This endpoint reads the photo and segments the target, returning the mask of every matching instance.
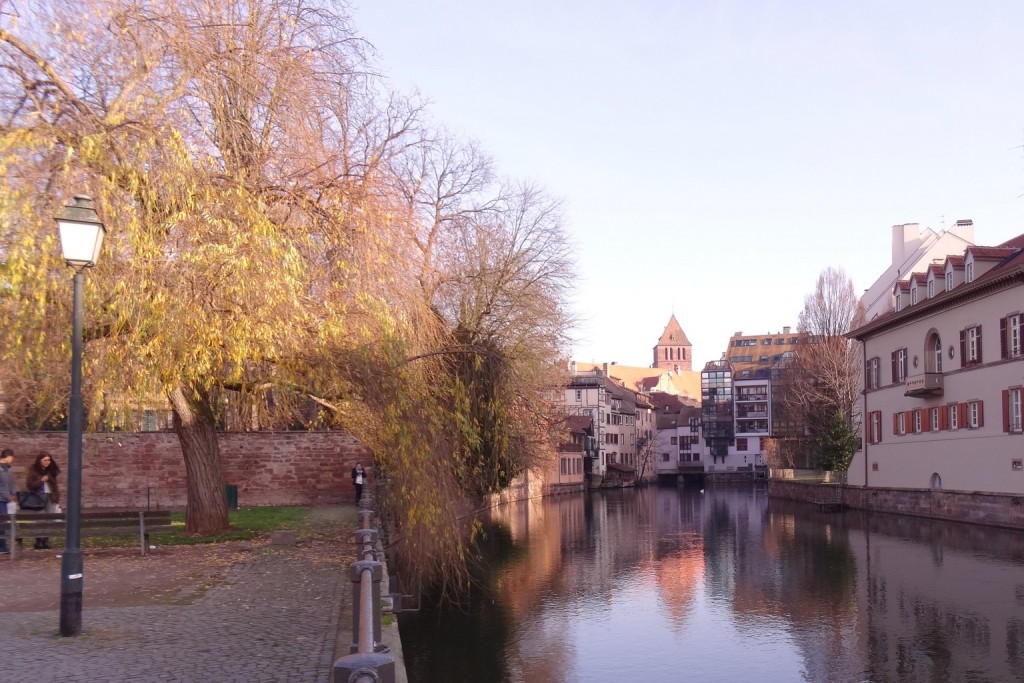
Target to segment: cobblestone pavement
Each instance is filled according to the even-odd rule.
[[[82,635],[74,638],[59,638],[59,560],[53,552],[26,553],[26,559],[0,562],[0,680],[39,683],[43,681],[89,682],[94,681],[330,681],[339,620],[351,620],[351,585],[345,569],[352,560],[351,530],[356,527],[354,509],[314,510],[314,532],[302,534],[297,546],[276,546],[261,542],[159,548],[147,557],[87,551],[85,558],[85,588]]]

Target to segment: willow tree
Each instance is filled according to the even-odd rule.
[[[109,232],[103,259],[87,283],[87,384],[93,419],[109,396],[125,402],[162,393],[170,403],[185,462],[188,490],[186,529],[204,534],[228,525],[216,425],[222,404],[215,396],[227,387],[253,403],[264,402],[272,392],[277,404],[323,393],[340,412],[351,389],[341,372],[314,373],[325,349],[352,349],[394,323],[380,283],[399,253],[381,221],[374,174],[412,130],[417,108],[395,97],[380,105],[357,38],[343,16],[305,1],[185,1],[146,6],[124,0],[56,3],[26,17],[7,12],[0,39],[3,70],[0,202],[8,286],[4,353],[29,371],[66,356],[67,287],[50,218],[72,192],[92,193]]]

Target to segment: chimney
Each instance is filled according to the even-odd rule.
[[[975,233],[973,221],[972,219],[961,219],[956,221],[955,226],[950,229],[952,233],[971,244],[975,244]]]
[[[894,225],[892,228],[892,266],[897,267],[901,266],[910,254],[918,248],[921,244],[920,227],[918,223],[909,223],[901,225]]]
[[[609,366],[608,363],[603,363],[603,370],[604,376],[608,376],[608,370]]]
[[[569,366],[570,375],[572,376],[576,376],[577,374],[577,362],[573,360],[574,361],[570,361]]]
[[[789,326],[784,326],[783,329],[783,334],[790,334],[791,327]]]

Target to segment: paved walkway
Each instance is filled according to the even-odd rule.
[[[0,558],[0,680],[34,683],[45,680],[76,682],[104,681],[330,681],[336,645],[351,626],[351,585],[347,568],[354,556],[351,532],[359,524],[354,506],[314,508],[310,527],[301,532],[296,546],[275,546],[266,541],[158,548],[146,558],[126,549],[86,551],[83,634],[75,638],[59,638],[59,559],[55,551],[29,551],[15,563]]]

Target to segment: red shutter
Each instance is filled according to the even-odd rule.
[[[913,433],[913,411],[905,411],[903,414],[904,433]]]
[[[1007,330],[1008,326],[1008,319],[1004,317],[1000,319],[1000,342],[1001,358],[1005,359],[1009,357],[1008,348]]]
[[[967,427],[967,403],[957,403],[957,418],[958,428],[962,429]]]
[[[901,418],[901,413],[897,412],[893,414],[893,431],[894,435],[899,435],[899,421]]]
[[[949,430],[949,410],[948,405],[944,405],[939,407],[940,413],[940,418],[939,422],[940,430]]]
[[[983,364],[983,357],[982,353],[983,349],[982,344],[982,326],[978,325],[976,328],[976,337],[977,351],[976,364]]]
[[[960,367],[964,367],[966,364],[966,330],[960,330]]]
[[[931,409],[922,409],[922,432],[931,432]]]
[[[983,401],[979,400],[977,403],[978,407],[978,427],[980,428],[984,426],[984,416]]]
[[[1010,429],[1009,399],[1009,390],[1002,390],[1002,419],[1003,431],[1009,433]]]

